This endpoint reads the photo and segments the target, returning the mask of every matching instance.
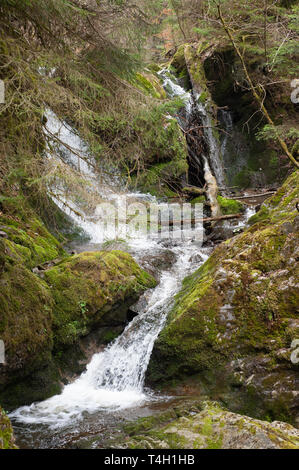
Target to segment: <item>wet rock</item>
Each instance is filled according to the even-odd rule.
[[[0,402],[8,409],[42,400],[60,392],[62,371],[65,367],[77,370],[78,358],[84,358],[84,349],[80,348],[81,339],[96,330],[101,330],[104,345],[126,326],[128,308],[135,303],[145,290],[156,285],[156,281],[136,263],[129,254],[118,251],[110,252],[91,252],[69,257],[48,269],[41,270],[45,265],[36,266],[36,273],[44,272],[44,281],[34,274],[22,264],[15,264],[8,268],[1,278],[0,300],[2,317],[5,326],[1,334],[7,351],[5,368],[0,366]]]
[[[201,253],[197,253],[193,255],[192,255],[189,260],[190,263],[201,263],[204,259],[203,255]]]
[[[155,344],[147,375],[149,383],[167,382],[173,379],[186,380],[192,376],[197,377],[199,390],[204,389],[212,398],[221,395],[224,401],[232,410],[245,412],[255,417],[271,417],[293,423],[298,419],[298,396],[295,392],[299,387],[296,377],[298,366],[291,361],[291,342],[298,337],[297,321],[298,309],[298,251],[297,212],[294,208],[294,201],[298,196],[298,172],[294,172],[278,192],[262,205],[266,210],[266,218],[260,219],[258,213],[254,225],[238,236],[219,245],[209,259],[195,273],[184,280],[183,289],[177,296],[173,309],[169,313],[168,321]],[[230,362],[240,356],[244,362],[242,374],[233,370]],[[237,381],[238,391],[234,388]]]
[[[169,249],[161,249],[153,253],[142,256],[139,261],[141,266],[142,266],[150,273],[156,278],[159,279],[160,275],[163,270],[171,268],[174,264],[176,262],[177,258],[176,254]]]
[[[128,448],[159,449],[283,449],[297,449],[299,445],[299,431],[290,425],[279,421],[269,422],[253,419],[247,416],[230,412],[222,408],[217,402],[204,402],[201,410],[191,410],[175,417],[169,412],[151,419],[151,427],[147,427],[147,418],[141,419],[134,424],[134,430],[127,439],[122,443],[122,447]],[[129,426],[124,429],[130,430]]]
[[[15,443],[15,440],[12,427],[9,419],[0,406],[0,450],[9,449],[17,449],[17,447]]]
[[[209,241],[218,242],[229,239],[235,235],[233,227],[225,227],[217,226],[215,227],[214,227],[213,231],[208,237],[208,239]]]

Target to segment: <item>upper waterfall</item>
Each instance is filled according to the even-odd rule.
[[[182,128],[183,128],[186,133],[191,126],[191,122],[194,117],[198,118],[201,123],[201,128],[207,148],[207,157],[209,165],[216,179],[219,188],[224,189],[226,186],[226,180],[225,173],[221,151],[220,143],[214,133],[212,117],[210,112],[206,103],[202,103],[199,96],[192,90],[190,91],[185,90],[179,83],[178,79],[167,69],[163,69],[159,74],[163,79],[163,85],[165,89],[171,97],[180,97],[184,104],[183,114],[181,113],[177,118]]]

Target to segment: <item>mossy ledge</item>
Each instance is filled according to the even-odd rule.
[[[38,235],[31,236],[29,228],[17,239],[15,234],[23,231],[17,227],[13,230],[7,225],[5,229],[8,237],[0,238],[0,307],[1,311],[0,324],[0,337],[4,340],[6,364],[0,366],[0,403],[8,409],[47,398],[60,391],[65,376],[81,372],[88,358],[88,342],[89,334],[98,349],[116,337],[126,325],[128,309],[146,289],[156,286],[156,281],[146,272],[140,268],[129,254],[119,251],[109,251],[79,254],[68,258],[52,235],[48,234],[48,240],[52,241],[53,252],[49,250],[48,259],[61,254],[55,261],[55,265],[43,271],[43,279],[31,271],[33,263],[31,239]],[[44,236],[49,232],[43,226]]]
[[[167,324],[156,342],[148,371],[148,382],[155,383],[163,381],[169,385],[174,379],[178,385],[192,376],[192,385],[198,392],[219,399],[233,410],[256,417],[268,417],[296,423],[298,419],[296,403],[298,366],[290,361],[292,340],[298,338],[299,328],[297,315],[298,299],[298,268],[295,261],[298,257],[298,240],[299,218],[296,206],[298,200],[299,172],[295,171],[273,197],[265,202],[253,222],[258,221],[242,234],[219,245],[206,263],[195,273],[184,280],[183,288],[177,296]]]
[[[12,427],[9,419],[2,408],[0,406],[0,450],[15,449],[17,449],[17,446],[15,444],[15,440]]]
[[[200,404],[184,405],[185,409],[181,407],[158,415],[140,419],[133,424],[124,426],[125,437],[121,447],[132,449],[297,449],[299,445],[299,431],[288,424],[276,421],[271,423],[250,418],[250,417],[232,413],[222,408],[217,402],[204,402]]]

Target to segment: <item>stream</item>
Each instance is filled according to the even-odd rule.
[[[189,227],[185,233],[183,227],[180,238],[148,236],[129,237],[126,241],[126,251],[130,252],[140,265],[144,266],[144,259],[156,256],[161,258],[171,250],[174,262],[161,268],[158,286],[146,292],[136,306],[137,316],[128,324],[123,333],[101,352],[94,354],[85,371],[77,379],[65,386],[60,394],[42,402],[24,406],[10,413],[18,445],[22,448],[68,448],[84,446],[87,442],[95,442],[89,446],[100,447],[106,445],[108,439],[119,434],[122,423],[156,413],[181,399],[159,394],[145,387],[145,376],[155,341],[164,326],[175,295],[180,290],[183,279],[202,265],[211,254],[213,246],[203,246],[201,238],[190,237]],[[55,180],[51,187],[51,198],[89,237],[88,250],[101,249],[103,241],[99,228],[96,207],[100,200],[112,202],[118,207],[127,200],[155,205],[162,213],[168,206],[149,194],[126,191],[118,174],[100,177],[94,170],[94,163],[87,146],[67,123],[60,121],[50,109],[46,111],[45,135],[56,138],[54,152],[48,148],[47,157],[50,166],[61,165],[74,169],[88,184],[94,200],[94,210],[86,212],[83,205],[74,198],[66,198],[63,189],[63,181]],[[209,153],[208,160],[220,186],[224,186],[224,171],[209,124],[209,117],[203,105],[196,104],[197,108],[207,126],[207,134]],[[163,74],[164,85],[170,94],[181,97],[185,102],[185,117],[194,112],[194,97],[168,76]],[[248,218],[255,212],[249,207],[243,219],[236,222],[225,222],[228,227],[243,228]],[[193,229],[204,231],[199,224]],[[114,239],[112,234],[107,239]]]

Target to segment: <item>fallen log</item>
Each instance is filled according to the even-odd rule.
[[[232,199],[236,200],[243,199],[251,199],[275,194],[276,191],[272,191],[263,193],[249,195],[245,196],[241,196],[237,197],[236,196],[232,197],[229,198]]]
[[[241,218],[244,215],[241,213],[237,214],[229,215],[218,216],[216,217],[212,217],[201,219],[201,221],[205,223],[206,222],[219,221],[233,219]]]
[[[167,226],[181,225],[182,223],[186,224],[195,223],[193,224],[202,222],[203,223],[220,221],[234,219],[240,218],[244,215],[241,213],[238,214],[218,216],[205,218],[197,219],[185,219],[181,221],[177,220],[173,221],[161,221],[160,225],[163,226]]]
[[[204,164],[204,178],[206,182],[206,197],[208,202],[210,202],[211,213],[213,218],[216,217],[221,217],[221,210],[217,199],[218,193],[218,188],[216,179],[212,173],[209,165],[208,160],[205,156],[202,156],[202,157]]]
[[[188,194],[202,195],[206,193],[206,187],[202,188],[200,188],[193,186],[187,186],[183,188],[182,191],[185,192],[190,193]]]

